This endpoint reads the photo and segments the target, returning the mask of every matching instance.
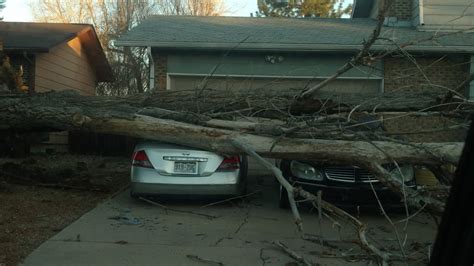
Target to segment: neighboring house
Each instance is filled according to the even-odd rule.
[[[115,45],[148,47],[151,55],[150,83],[155,90],[170,90],[196,88],[205,76],[210,76],[206,87],[227,89],[238,88],[256,89],[262,87],[278,88],[283,87],[308,87],[330,76],[356,53],[375,28],[378,0],[359,1],[354,4],[353,19],[306,18],[302,19],[284,18],[153,16],[136,27],[117,41]],[[471,65],[471,56],[474,52],[474,33],[457,32],[445,33],[438,29],[447,30],[465,29],[474,24],[464,25],[473,19],[463,19],[463,24],[449,23],[453,17],[447,15],[459,11],[461,17],[464,11],[471,9],[469,0],[456,0],[456,8],[443,5],[443,1],[434,0],[429,3],[440,2],[436,5],[409,0],[395,0],[381,34],[382,38],[371,47],[374,54],[390,50],[394,52],[368,66],[358,66],[344,74],[323,89],[329,91],[359,93],[387,92],[399,90],[421,90],[426,89],[444,91],[454,89],[467,96],[474,97],[474,86],[470,87],[467,80],[474,69]],[[392,122],[388,120],[384,124],[388,130],[401,131],[424,129],[428,126],[446,126],[453,122],[442,117],[424,119],[409,117]],[[416,141],[430,141],[459,140],[464,138],[463,132],[443,132],[427,135],[426,134],[410,135],[409,139]],[[437,23],[437,17],[445,14],[450,18]],[[398,51],[397,45],[410,44]],[[438,15],[432,15],[434,7]]]
[[[42,92],[53,90],[74,90],[83,95],[95,95],[95,89],[98,82],[104,82],[113,81],[113,76],[111,68],[106,58],[93,26],[84,24],[42,23],[8,22],[0,22],[0,39],[3,43],[4,50],[10,58],[11,63],[16,69],[22,68],[25,82],[31,91]]]
[[[98,82],[109,82],[114,80],[112,70],[106,58],[100,42],[92,25],[80,24],[46,23],[0,22],[0,39],[3,43],[3,50],[9,56],[11,65],[18,71],[22,68],[24,83],[28,86],[29,92],[44,92],[49,91],[72,90],[76,91],[82,95],[95,95]],[[30,148],[32,152],[67,152],[70,144],[74,144],[83,139],[85,135],[72,134],[73,138],[66,132],[55,132],[41,135],[43,142],[33,144]],[[29,143],[29,140],[21,140],[21,143]]]

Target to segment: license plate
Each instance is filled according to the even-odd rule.
[[[198,167],[197,166],[197,162],[175,162],[174,165],[174,171],[175,173],[188,174],[197,174]]]

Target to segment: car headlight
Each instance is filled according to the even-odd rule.
[[[398,167],[394,165],[391,167],[393,167],[390,171],[391,176],[399,180],[400,181],[408,182],[413,180],[414,178],[414,169],[412,165],[399,165],[399,167]]]
[[[323,181],[323,177],[322,172],[310,165],[298,162],[299,161],[291,161],[290,166],[291,173],[296,177],[303,179],[319,181]]]

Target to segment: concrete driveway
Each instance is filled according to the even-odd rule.
[[[271,177],[251,177],[251,191],[261,191],[243,200],[238,200],[203,208],[202,206],[212,201],[193,200],[179,201],[169,199],[160,203],[175,210],[166,210],[148,203],[131,199],[126,191],[100,205],[47,241],[25,259],[25,265],[271,265],[282,265],[295,261],[274,245],[274,241],[279,240],[311,261],[325,265],[337,265],[351,263],[355,265],[366,265],[365,252],[352,242],[357,238],[352,225],[342,222],[338,225],[326,217],[320,222],[317,213],[307,209],[303,211],[303,220],[306,234],[321,235],[330,242],[310,242],[299,238],[290,210],[282,210],[277,207],[277,186]],[[408,236],[405,247],[409,251],[418,254],[419,262],[423,263],[424,258],[435,235],[435,226],[425,215],[418,215],[408,223],[407,230],[403,231],[406,223],[397,223],[402,237]],[[369,226],[368,241],[397,253],[399,249],[393,229],[380,214],[373,212],[360,217]],[[394,221],[404,217],[399,215]]]

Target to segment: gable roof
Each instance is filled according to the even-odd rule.
[[[3,49],[6,51],[26,51],[32,53],[45,53],[59,44],[64,43],[78,36],[84,48],[92,68],[95,70],[98,81],[113,81],[114,79],[112,71],[93,26],[88,24],[45,23],[15,22],[0,22],[0,39],[3,43]]]
[[[356,51],[360,49],[364,40],[371,34],[375,27],[376,21],[369,19],[339,19],[317,18],[272,18],[238,17],[207,17],[185,16],[152,16],[134,28],[114,43],[120,46],[148,46],[161,48],[180,49],[264,50],[299,51]],[[399,44],[424,40],[425,41],[405,47],[410,51],[453,52],[474,52],[474,33],[452,33],[447,36],[440,34],[436,38],[432,38],[434,32],[423,32],[410,28],[384,27],[381,34],[387,40],[378,42],[371,48],[375,49],[395,48],[391,40],[395,41]]]

